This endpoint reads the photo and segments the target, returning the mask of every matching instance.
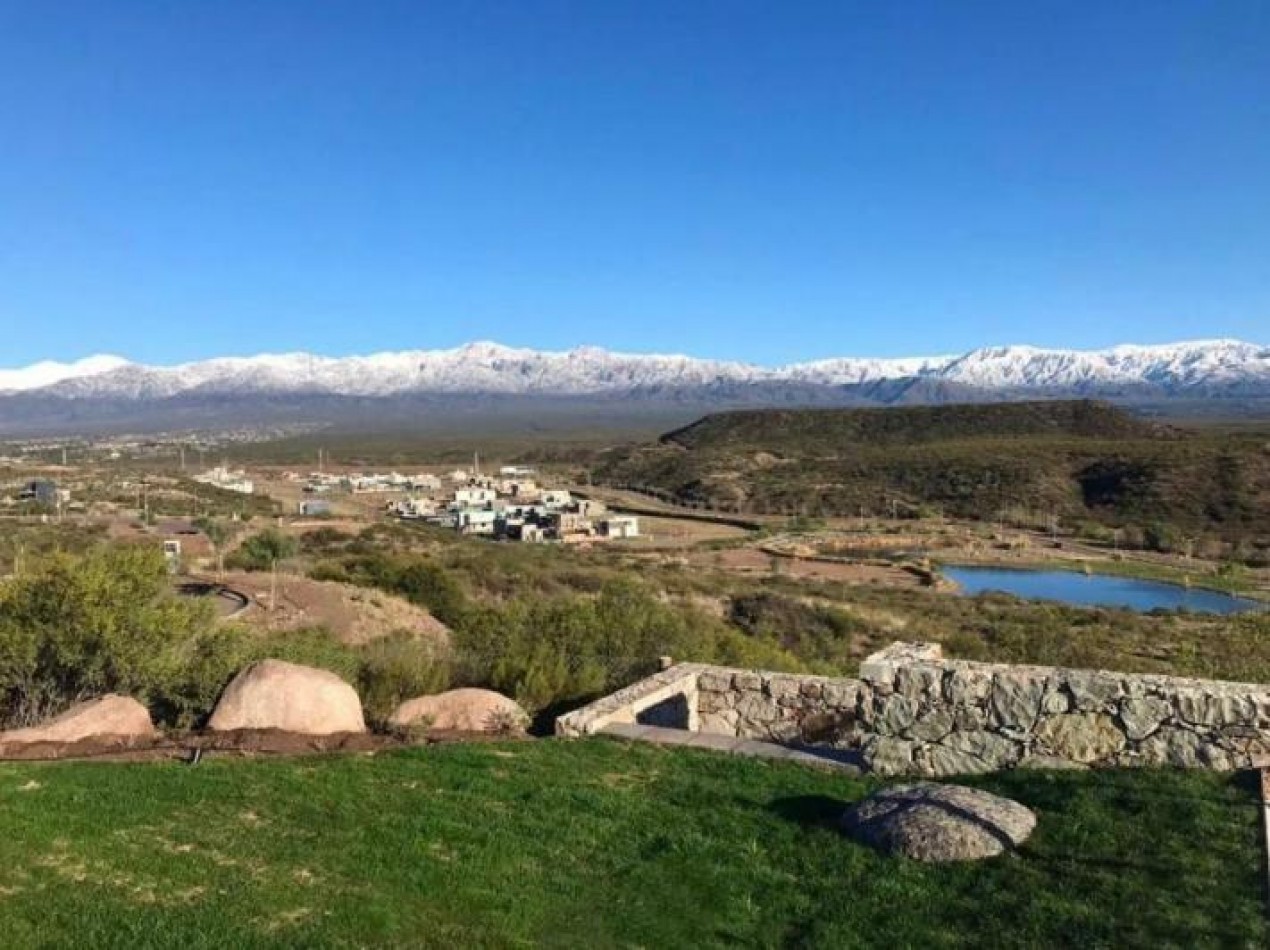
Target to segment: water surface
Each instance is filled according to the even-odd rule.
[[[1121,607],[1143,612],[1159,609],[1185,609],[1197,612],[1232,614],[1264,609],[1265,605],[1249,599],[1236,597],[1224,593],[1150,580],[1058,570],[1038,570],[968,566],[949,566],[942,569],[942,573],[959,584],[963,592],[970,595],[988,591],[1002,592],[1025,598],[1054,600],[1074,605]]]

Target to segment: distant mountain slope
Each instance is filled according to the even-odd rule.
[[[862,511],[912,513],[937,511],[956,516],[1045,522],[1049,517],[1145,529],[1160,522],[1178,530],[1244,544],[1270,543],[1270,448],[1263,434],[1184,430],[1150,424],[1102,401],[1064,401],[856,409],[763,410],[717,413],[664,435],[655,443],[612,450],[602,457],[592,474],[597,482],[649,492],[679,503],[763,514],[857,515]]]
[[[43,392],[68,398],[161,398],[183,393],[277,392],[380,396],[408,393],[532,393],[561,395],[611,392],[704,389],[716,386],[774,383],[820,387],[853,387],[893,380],[928,379],[979,390],[1070,390],[1134,387],[1219,390],[1270,386],[1270,348],[1226,339],[1157,346],[1123,346],[1101,351],[1046,350],[1022,346],[977,349],[961,356],[884,359],[839,358],[775,367],[670,355],[616,353],[588,346],[560,353],[512,348],[493,343],[475,343],[453,350],[415,351],[337,358],[300,353],[223,358],[168,367],[153,367],[124,362],[117,357],[92,357],[75,364],[40,364],[20,370],[0,370],[0,392]]]
[[[451,350],[410,351],[338,358],[299,353],[223,358],[166,367],[143,366],[113,357],[93,357],[71,364],[44,363],[0,373],[0,434],[52,428],[161,428],[179,419],[207,425],[287,420],[318,421],[407,414],[421,398],[460,397],[467,399],[534,398],[649,406],[727,407],[829,405],[910,405],[1090,396],[1137,402],[1270,401],[1270,347],[1230,340],[1209,340],[1158,346],[1125,346],[1086,352],[1015,346],[978,349],[962,355],[889,359],[834,358],[776,367],[671,355],[615,353],[589,346],[556,353],[479,342]]]
[[[713,414],[664,436],[662,440],[696,450],[734,449],[812,455],[848,451],[860,446],[892,446],[973,438],[1071,437],[1076,438],[1153,438],[1166,436],[1168,431],[1139,419],[1109,403],[1089,400],[966,405],[962,404],[879,409],[751,410]]]

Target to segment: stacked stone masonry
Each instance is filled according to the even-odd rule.
[[[691,664],[679,665],[561,719],[557,731],[570,736],[601,730],[607,723],[639,721],[640,712],[678,691],[689,710],[681,727],[743,738],[859,749],[866,767],[881,774],[940,776],[992,771],[1013,766],[1071,768],[1106,766],[1163,765],[1224,770],[1270,764],[1270,686],[1094,671],[943,660],[937,644],[896,644],[863,662],[859,679],[769,673]]]

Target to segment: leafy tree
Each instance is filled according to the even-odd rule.
[[[218,574],[223,575],[225,567],[225,550],[237,535],[239,528],[235,523],[217,518],[202,517],[195,520],[194,525],[206,535],[213,546],[217,560]]]
[[[269,528],[247,539],[230,557],[227,562],[231,567],[253,571],[269,570],[277,563],[294,555],[298,549],[298,544],[294,539],[273,528]]]

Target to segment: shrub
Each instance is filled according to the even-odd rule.
[[[296,541],[271,527],[249,538],[224,561],[229,568],[252,571],[270,570],[275,563],[286,560],[297,552],[298,546]]]
[[[448,660],[432,644],[401,633],[370,642],[362,648],[357,682],[368,719],[375,724],[383,724],[400,703],[410,698],[440,692],[448,688],[451,674]]]
[[[182,666],[189,658],[189,644],[214,626],[211,604],[179,598],[170,589],[164,556],[156,549],[138,546],[97,547],[82,555],[55,555],[33,564],[28,572],[0,587],[0,716],[13,724],[27,724],[46,718],[80,699],[108,692],[128,693],[150,703],[165,699],[173,683],[182,680]]]
[[[850,656],[857,636],[867,633],[867,625],[843,611],[826,606],[808,604],[796,598],[767,592],[740,596],[733,599],[730,620],[747,634],[805,659],[817,661],[839,661]]]
[[[313,579],[335,581],[371,587],[397,594],[426,609],[448,626],[458,625],[467,606],[467,599],[462,587],[452,575],[438,565],[420,557],[403,557],[374,553],[348,556],[338,560],[325,560],[308,572]]]
[[[1150,550],[1166,553],[1175,552],[1181,549],[1183,542],[1181,535],[1177,528],[1171,525],[1163,523],[1158,523],[1150,526],[1146,529],[1144,536],[1145,546]]]
[[[342,643],[327,629],[316,627],[271,634],[267,639],[258,639],[252,651],[251,660],[276,659],[300,665],[315,667],[330,671],[351,684],[356,682],[362,665],[358,649]]]

